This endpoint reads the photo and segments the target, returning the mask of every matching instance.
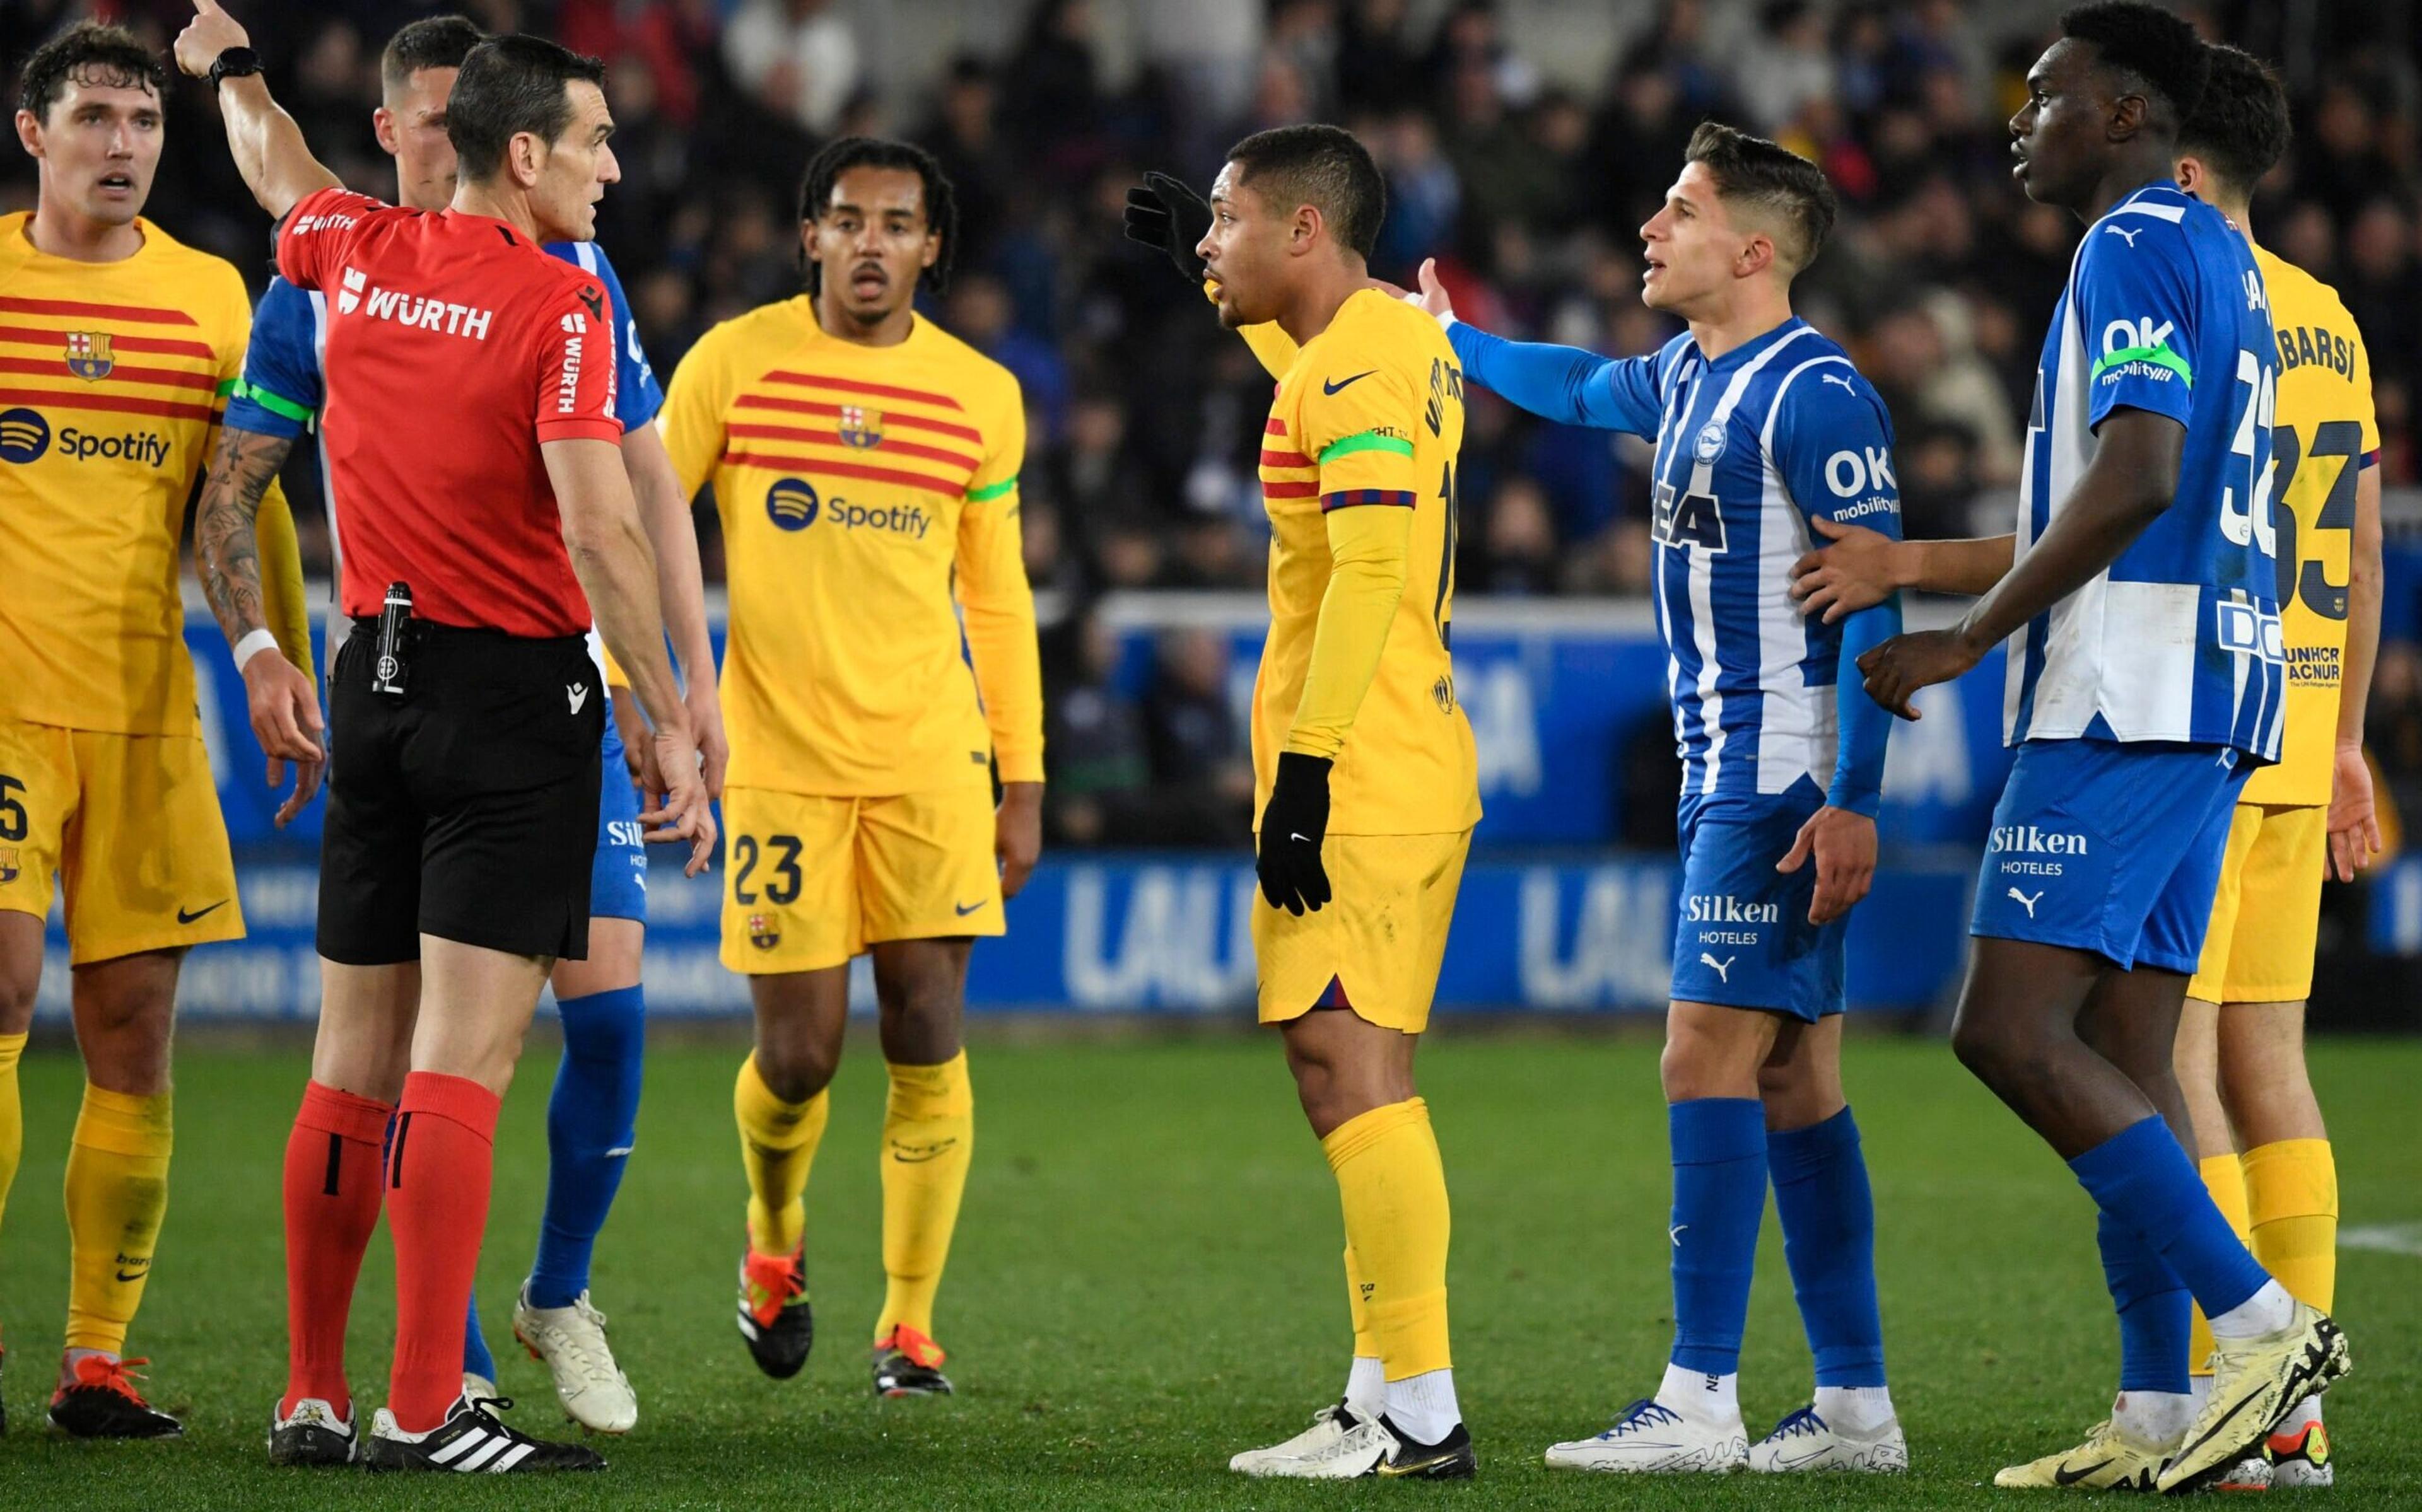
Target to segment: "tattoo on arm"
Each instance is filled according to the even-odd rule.
[[[230,647],[266,624],[255,523],[264,493],[291,449],[291,440],[223,427],[204,483],[197,514],[196,541],[207,598]]]

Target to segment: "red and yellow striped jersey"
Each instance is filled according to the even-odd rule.
[[[225,396],[241,372],[251,307],[239,274],[228,262],[184,246],[146,220],[139,252],[115,263],[86,263],[39,253],[28,237],[29,212],[0,216],[0,555],[15,586],[0,595],[0,717],[83,730],[139,734],[192,734],[199,730],[192,667],[184,647],[179,573],[182,518]]]
[[[1022,559],[1017,477],[1026,440],[1020,386],[1007,370],[920,317],[900,345],[873,349],[825,335],[805,294],[723,322],[700,340],[675,372],[659,424],[685,491],[712,481],[725,538],[731,625],[720,683],[731,748],[731,785],[830,796],[887,796],[988,784],[996,753],[1003,781],[1042,781],[1042,703],[1033,604]]]
[[[1481,818],[1473,734],[1456,698],[1449,648],[1456,524],[1455,461],[1464,429],[1463,377],[1442,330],[1429,314],[1373,290],[1350,295],[1326,329],[1293,353],[1276,328],[1255,328],[1248,339],[1280,379],[1264,436],[1259,470],[1272,534],[1267,589],[1272,621],[1256,681],[1252,725],[1258,809],[1266,803],[1281,750],[1332,757],[1330,834],[1449,834],[1470,828]],[[1359,600],[1381,585],[1402,588],[1391,613],[1367,617]],[[1347,523],[1343,511],[1376,511]]]

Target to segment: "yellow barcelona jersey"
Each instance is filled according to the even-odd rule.
[[[2359,472],[2375,463],[2380,444],[2367,355],[2360,333],[2335,291],[2309,274],[2257,246],[2276,335],[2280,368],[2274,414],[2273,493],[2277,532],[2288,687],[2281,760],[2251,776],[2239,801],[2265,804],[2326,804],[2332,797],[2333,758],[2348,616],[2351,546]]]
[[[1251,731],[1259,805],[1266,803],[1282,750],[1332,757],[1330,834],[1445,834],[1470,829],[1480,817],[1473,737],[1455,695],[1450,650],[1456,521],[1455,460],[1464,430],[1463,378],[1443,331],[1427,313],[1367,289],[1348,297],[1328,327],[1296,351],[1282,371],[1266,427],[1259,469],[1272,537],[1267,583],[1271,623],[1256,684]],[[1360,625],[1357,605],[1341,600],[1349,584],[1399,592],[1386,619]],[[1254,340],[1266,362],[1277,361],[1266,339]]]
[[[179,571],[182,519],[224,397],[240,371],[251,320],[246,289],[230,263],[184,246],[146,220],[140,251],[118,262],[88,263],[48,256],[34,248],[24,212],[0,217],[0,553],[11,584],[0,592],[0,717],[86,731],[184,736],[199,732],[192,667],[185,648]]]
[[[714,328],[684,358],[669,386],[660,424],[684,490],[713,482],[726,549],[731,620],[720,685],[731,750],[727,782],[735,787],[826,796],[889,796],[988,785],[995,756],[1004,782],[1043,780],[1042,699],[1032,599],[1023,567],[1017,480],[1026,437],[1020,387],[1007,370],[920,317],[901,344],[873,349],[825,335],[808,295],[761,307]]]

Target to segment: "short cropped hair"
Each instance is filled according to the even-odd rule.
[[[426,17],[406,24],[392,37],[382,52],[380,64],[383,87],[391,92],[404,86],[414,73],[430,69],[461,69],[470,53],[486,39],[476,23],[460,14]]]
[[[1386,209],[1386,183],[1368,149],[1348,132],[1330,125],[1306,124],[1275,128],[1250,135],[1231,148],[1226,160],[1236,166],[1238,183],[1251,183],[1264,199],[1288,208],[1308,203],[1316,207],[1340,242],[1366,260],[1372,256]]]
[[[486,180],[501,169],[510,140],[525,132],[551,143],[560,135],[574,115],[566,86],[575,81],[603,86],[606,72],[601,60],[574,53],[550,40],[519,34],[491,38],[472,49],[464,58],[449,97],[447,114],[448,134],[456,149],[461,176],[471,181]]]
[[[833,140],[811,158],[802,177],[797,215],[802,224],[821,219],[841,175],[857,166],[913,172],[920,177],[928,229],[941,237],[935,263],[920,274],[920,285],[937,296],[948,291],[958,232],[954,187],[936,158],[927,150],[904,141],[853,135]],[[806,258],[802,248],[801,260],[808,293],[821,293],[821,264]]]
[[[163,62],[129,31],[118,26],[86,23],[68,28],[38,48],[26,61],[21,78],[18,106],[47,125],[47,111],[59,101],[71,82],[149,89],[155,96],[164,94],[168,75]]]
[[[2246,195],[2287,153],[2292,136],[2288,103],[2278,77],[2265,62],[2232,45],[2210,44],[2208,81],[2200,101],[2179,131],[2179,149],[2198,157],[2225,188]]]
[[[1836,217],[1837,198],[1828,178],[1816,164],[1774,142],[1747,133],[1719,122],[1707,121],[1696,128],[1686,148],[1686,162],[1705,164],[1722,197],[1780,220],[1785,230],[1777,240],[1777,250],[1795,273],[1813,261],[1829,238]]]
[[[2097,0],[2067,11],[2060,20],[2064,37],[2096,45],[2101,65],[2128,73],[2176,112],[2174,119],[2181,123],[2195,113],[2209,72],[2208,49],[2190,23],[2168,10],[2141,0]]]

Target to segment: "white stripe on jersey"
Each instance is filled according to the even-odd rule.
[[[1677,413],[1687,415],[1695,397],[1697,382],[1703,373],[1692,357],[1683,358],[1689,368],[1670,392],[1661,419],[1650,475],[1652,481],[1663,477],[1671,448],[1676,443],[1679,428]],[[1668,649],[1667,666],[1668,702],[1672,713],[1677,749],[1687,749],[1684,710],[1680,696],[1680,662],[1673,648],[1675,642],[1665,573],[1659,571],[1653,573],[1660,640]]]
[[[1834,687],[1811,688],[1804,673],[1809,641],[1805,624],[1787,598],[1762,594],[1758,600],[1762,705],[1757,756],[1757,789],[1761,794],[1787,792],[1804,773],[1824,787],[1830,784],[1831,759],[1838,743],[1838,705]],[[1764,459],[1761,513],[1759,582],[1787,583],[1789,566],[1813,545],[1806,520],[1774,462],[1773,436],[1793,382],[1809,369],[1832,365],[1856,371],[1846,355],[1829,354],[1803,361],[1785,374],[1774,391],[1759,441]]]
[[[1728,734],[1722,723],[1723,700],[1718,682],[1722,674],[1713,601],[1714,553],[1696,547],[1685,547],[1688,554],[1688,589],[1693,618],[1693,642],[1701,662],[1697,687],[1701,707],[1701,725],[1707,737],[1699,792],[1715,792]],[[1735,373],[1702,429],[1726,426],[1751,382],[1776,355],[1813,329],[1804,326],[1770,345]],[[1690,494],[1712,494],[1712,463],[1702,460],[1694,462]]]

